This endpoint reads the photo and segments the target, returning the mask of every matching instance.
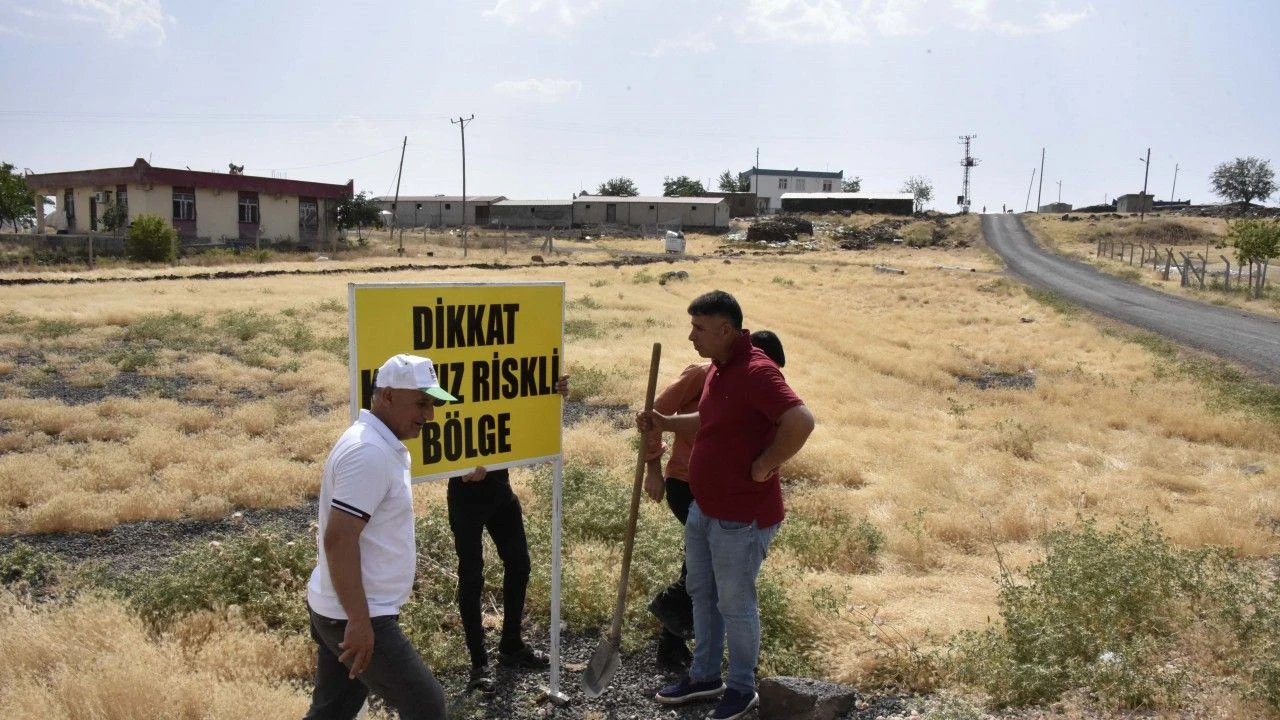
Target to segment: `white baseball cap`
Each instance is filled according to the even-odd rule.
[[[397,354],[386,361],[377,372],[374,386],[383,388],[419,390],[437,399],[447,401],[458,400],[440,386],[432,360],[424,357],[407,354]]]

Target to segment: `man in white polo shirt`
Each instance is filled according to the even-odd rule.
[[[442,688],[398,625],[398,612],[410,594],[417,566],[409,452],[401,441],[419,437],[423,425],[434,418],[435,405],[457,399],[441,388],[431,360],[402,353],[391,358],[378,370],[372,404],[336,442],[325,463],[320,494],[317,565],[310,578],[307,595],[312,635],[319,647],[315,688],[307,720],[349,720],[356,717],[371,689],[405,720],[443,720],[447,714]]]

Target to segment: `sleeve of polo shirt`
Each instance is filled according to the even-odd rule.
[[[700,397],[707,372],[707,365],[688,365],[678,378],[658,394],[654,401],[653,410],[666,415],[678,413],[681,409],[694,402]],[[662,440],[662,433],[652,431],[646,439],[646,461],[660,458],[669,447]]]
[[[784,413],[793,407],[804,404],[802,399],[790,388],[780,370],[776,366],[763,364],[752,369],[749,373],[750,389],[749,396],[754,407],[773,422],[777,422]]]
[[[366,522],[389,491],[389,479],[393,475],[387,471],[388,458],[386,451],[370,443],[362,443],[353,447],[338,460],[333,469],[334,488],[331,508],[348,514]]]

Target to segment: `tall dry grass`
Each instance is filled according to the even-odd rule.
[[[216,517],[240,506],[290,506],[315,493],[323,457],[346,421],[346,376],[340,342],[265,359],[252,343],[275,342],[268,333],[242,341],[225,320],[257,312],[279,327],[301,322],[317,339],[344,334],[347,282],[564,280],[569,303],[565,357],[575,391],[593,403],[639,406],[652,342],[664,346],[663,382],[696,359],[687,340],[689,300],[708,289],[725,289],[740,298],[749,329],[775,329],[787,347],[786,375],[819,421],[808,445],[784,470],[798,518],[869,522],[885,537],[872,568],[832,567],[790,551],[772,556],[765,571],[786,576],[789,607],[799,618],[830,624],[822,651],[830,678],[858,683],[883,669],[888,634],[929,648],[962,629],[980,628],[995,615],[997,553],[1015,570],[1037,557],[1042,532],[1090,516],[1105,526],[1136,516],[1150,517],[1183,545],[1230,544],[1244,558],[1276,553],[1275,525],[1280,517],[1280,429],[1274,423],[1222,403],[1194,378],[1163,370],[1148,347],[1079,313],[1061,313],[1002,277],[991,255],[980,248],[933,250],[888,247],[866,252],[825,251],[792,255],[716,255],[723,238],[693,236],[689,244],[699,253],[656,265],[530,266],[499,271],[466,268],[457,248],[442,248],[436,259],[460,264],[428,272],[349,274],[0,288],[0,400],[0,533],[106,528],[134,518]],[[50,374],[31,354],[59,358],[57,368],[107,355],[132,328],[175,314],[199,318],[207,336],[152,341],[154,360],[135,371],[155,385],[136,399],[109,398],[72,406],[39,395]],[[630,484],[635,430],[598,416],[565,431],[565,457],[609,472],[612,483]],[[610,547],[567,548],[565,575],[604,579],[612,571]],[[31,684],[52,666],[24,658],[13,672],[23,706],[57,708]],[[654,241],[604,240],[572,250],[610,257]],[[819,589],[836,593],[840,607],[835,619],[814,600]],[[117,371],[94,362],[84,374],[110,386]],[[172,650],[164,641],[142,639],[145,651],[163,659]],[[495,249],[469,249],[467,263],[505,257]],[[239,679],[215,679],[215,694],[242,692]],[[983,378],[1014,379],[1026,386],[979,388]],[[419,506],[442,502],[437,488],[421,488]],[[660,508],[647,506],[643,522],[672,522]],[[666,270],[685,270],[688,280],[658,283]],[[112,649],[81,653],[104,666]],[[528,500],[527,475],[516,473],[517,491]],[[873,265],[893,265],[906,274],[875,273]],[[121,612],[95,604],[92,613]]]

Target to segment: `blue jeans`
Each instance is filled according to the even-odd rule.
[[[402,720],[444,720],[446,712],[443,690],[399,626],[397,616],[380,616],[371,619],[375,641],[373,656],[365,671],[356,679],[350,679],[348,667],[337,659],[341,651],[337,644],[343,640],[347,621],[320,616],[309,609],[312,636],[318,646],[318,664],[312,704],[304,720],[350,720],[355,717],[363,705],[369,690],[380,696],[388,705],[397,710]]]
[[[707,681],[720,678],[722,659],[727,639],[729,655],[729,673],[725,682],[728,687],[748,695],[756,692],[755,671],[758,661],[761,634],[756,582],[770,543],[781,524],[761,529],[755,522],[746,523],[715,519],[704,515],[695,501],[690,506],[685,529],[685,551],[688,576],[685,584],[692,598],[695,642],[690,676],[693,681]]]

